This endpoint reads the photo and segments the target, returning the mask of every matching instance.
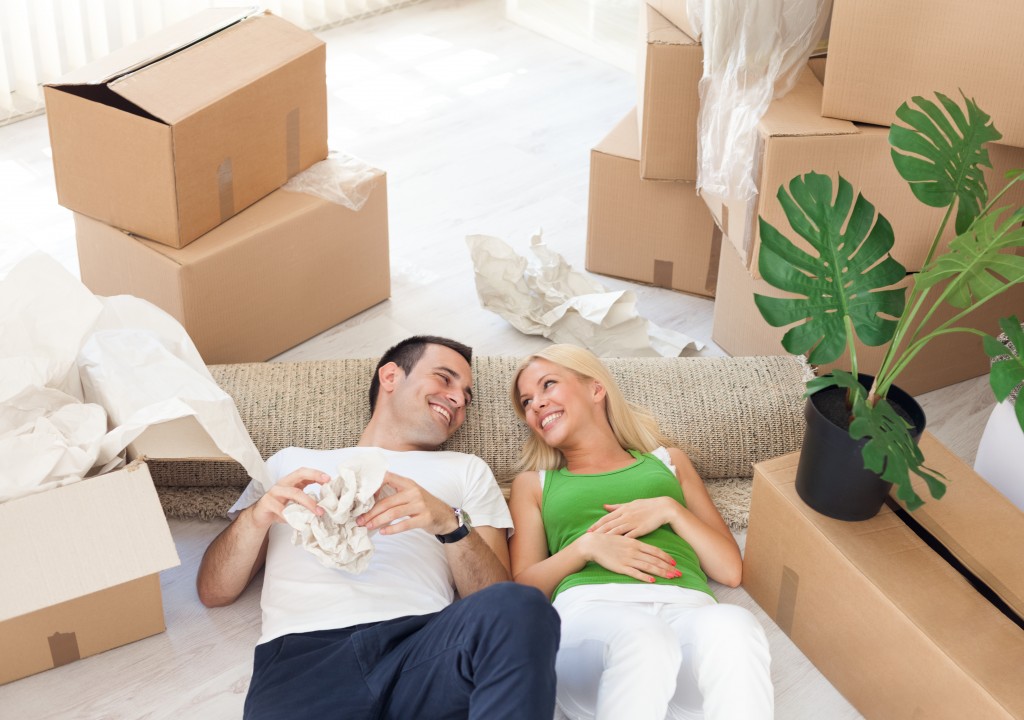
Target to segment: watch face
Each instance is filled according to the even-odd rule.
[[[468,512],[461,508],[456,508],[455,512],[460,524],[460,527],[464,525],[471,528],[472,527],[471,520],[470,516]]]

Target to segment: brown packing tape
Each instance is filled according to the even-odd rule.
[[[653,279],[653,284],[657,286],[670,289],[674,286],[672,284],[673,274],[673,263],[670,261],[658,260],[654,260]]]
[[[707,273],[705,281],[705,291],[711,295],[715,294],[717,283],[723,232],[717,225],[712,225],[712,233],[711,246]]]
[[[229,157],[223,160],[217,170],[218,193],[219,197],[220,218],[222,223],[228,220],[235,214],[234,207],[234,195],[233,180],[232,159]]]
[[[788,566],[783,566],[777,611],[776,622],[786,635],[791,637],[794,619],[796,601],[798,592],[799,578],[798,574]]]
[[[287,177],[290,178],[297,174],[301,169],[300,156],[300,109],[296,107],[288,113],[286,120],[286,149]]]
[[[56,632],[48,638],[53,667],[57,667],[71,663],[80,659],[80,653],[75,632],[66,633]]]

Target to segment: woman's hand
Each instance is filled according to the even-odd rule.
[[[644,582],[654,583],[654,575],[668,579],[680,577],[682,573],[675,568],[675,560],[666,552],[656,547],[635,539],[604,533],[585,533],[575,541],[581,554],[585,560],[594,562],[609,570],[635,578]]]
[[[623,504],[607,504],[603,506],[609,513],[596,522],[588,529],[588,533],[597,533],[623,535],[629,538],[643,537],[663,525],[671,523],[682,507],[670,497],[662,497],[639,499]]]

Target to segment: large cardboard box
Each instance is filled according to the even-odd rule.
[[[834,0],[822,113],[829,116],[883,125],[894,123],[897,107],[914,96],[934,97],[936,90],[957,101],[962,93],[977,101],[1003,135],[1003,143],[1024,148],[1024,77],[1019,70],[1020,31],[1024,28],[1024,5],[1018,0],[987,0],[979,4],[957,0]]]
[[[725,242],[721,252],[713,320],[712,340],[732,356],[779,355],[786,353],[780,342],[788,328],[776,328],[769,325],[762,317],[754,302],[754,293],[778,297],[791,296],[750,275],[743,265],[742,260],[730,243]],[[980,336],[968,333],[949,333],[934,339],[899,376],[897,384],[913,396],[988,373],[991,362],[983,349]],[[992,335],[999,335],[998,318],[1024,313],[1024,286],[1017,286],[973,312],[957,324],[978,328]],[[875,374],[884,356],[883,348],[866,346],[857,339],[856,348],[860,372]],[[953,308],[946,306],[936,312],[927,327],[934,328],[956,315]],[[822,375],[835,367],[850,369],[845,356],[841,362],[821,366],[819,370]],[[909,276],[900,286],[908,287],[913,276]]]
[[[632,111],[592,150],[586,260],[586,268],[591,271],[706,296],[714,296],[721,236],[693,183],[643,180],[639,173],[639,150],[636,132],[636,115]]]
[[[642,29],[640,34],[642,45],[639,55],[637,112],[640,143],[640,175],[646,179],[697,181],[698,116],[700,105],[698,86],[703,70],[703,50],[700,44],[675,26],[650,6],[641,6]]]
[[[283,184],[290,177],[327,156],[325,44],[315,36],[269,14],[240,17],[237,9],[209,9],[48,85],[45,94],[58,202],[74,211],[174,247],[184,246]]]
[[[1024,662],[1024,630],[1000,610],[886,506],[875,518],[860,522],[837,521],[812,511],[795,493],[796,453],[755,465],[749,525],[744,555],[743,587],[847,699],[868,718],[1024,718],[1024,686],[1020,677]],[[984,582],[1018,619],[1024,612],[1024,569],[1018,549],[1024,544],[1024,515],[926,432],[920,442],[928,466],[944,473],[950,481],[945,499],[928,502],[910,517],[930,526],[937,542]]]
[[[71,662],[158,633],[165,630],[159,572],[180,564],[171,535],[145,463],[133,463],[124,469],[0,504],[0,633],[0,684]]]
[[[151,301],[177,319],[188,332],[204,360],[210,364],[267,360],[390,296],[386,180],[382,172],[364,206],[358,212],[309,194],[278,190],[184,248],[176,249],[144,239],[76,213],[75,218],[82,281],[97,295],[130,294]]]
[[[788,184],[793,177],[812,171],[831,176],[835,187],[837,175],[842,174],[891,224],[896,240],[892,255],[911,272],[921,269],[934,236],[941,223],[944,210],[925,206],[915,198],[907,182],[900,177],[891,160],[887,128],[820,117],[822,86],[809,68],[803,72],[792,92],[771,104],[758,126],[758,147],[754,165],[759,194],[748,203],[724,202],[722,198],[705,193],[704,197],[724,233],[741,253],[746,267],[758,278],[757,261],[760,238],[757,217],[761,216],[786,235],[810,249],[789,227],[788,221],[776,196],[780,185]],[[1024,151],[1003,145],[988,145],[993,168],[984,172],[991,197],[1005,185],[1004,175],[1008,170],[1024,167]],[[1019,185],[1001,199],[1001,205],[1024,205],[1024,187]],[[954,237],[953,223],[948,224],[942,246]],[[827,67],[833,62],[830,54]]]

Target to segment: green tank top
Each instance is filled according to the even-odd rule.
[[[595,522],[607,514],[603,504],[621,504],[637,499],[667,496],[686,506],[679,480],[663,461],[652,454],[629,450],[637,461],[626,467],[602,474],[574,474],[564,468],[544,472],[541,509],[550,555],[563,549],[580,536]],[[655,585],[673,585],[703,591],[714,597],[693,548],[666,524],[637,539],[662,549],[674,558],[682,577],[670,579],[655,576]],[[632,577],[611,571],[591,560],[580,570],[565,577],[555,588],[552,599],[566,589],[582,585],[607,583],[646,584]]]

